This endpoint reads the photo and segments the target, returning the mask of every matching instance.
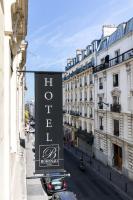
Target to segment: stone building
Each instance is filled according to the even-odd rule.
[[[81,50],[79,54],[76,54],[76,58],[70,59],[67,62],[67,66],[64,75],[63,87],[64,101],[64,133],[66,137],[66,141],[75,141],[74,144],[87,153],[95,156],[99,160],[105,164],[110,166],[133,179],[133,18],[128,21],[117,26],[105,25],[102,29],[102,37],[98,40],[94,40],[85,50]]]
[[[24,101],[23,101],[25,85],[25,79],[24,74],[18,71],[25,70],[26,54],[27,43],[25,39],[27,32],[27,22],[28,4],[27,0],[0,0],[0,85],[1,83],[0,92],[0,154],[0,189],[1,187],[0,198],[2,200],[6,200],[11,199],[15,200],[15,194],[19,189],[19,185],[16,179],[16,170],[22,170],[17,168],[16,160],[19,155],[20,145],[20,140],[23,136],[24,132]],[[16,183],[18,187],[16,191]]]
[[[128,21],[128,22],[120,24],[115,31],[108,37],[102,38],[101,42],[97,51],[97,66],[94,67],[95,95],[95,154],[98,159],[107,164],[115,168],[128,176],[133,178],[133,112],[133,71],[133,18]]]

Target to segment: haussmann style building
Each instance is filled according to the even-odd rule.
[[[110,166],[132,179],[133,179],[133,18],[128,21],[120,24],[116,27],[111,25],[105,25],[102,29],[102,35],[100,39],[94,40],[85,49],[77,50],[75,58],[68,58],[63,79],[63,107],[64,115],[63,119],[64,123],[64,142],[73,145],[75,145],[83,151],[99,160],[105,164]]]

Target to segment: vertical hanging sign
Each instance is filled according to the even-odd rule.
[[[41,174],[47,172],[55,170],[55,171],[62,170],[64,167],[63,150],[63,139],[62,116],[62,73],[54,72],[38,72],[36,73],[35,74],[35,123],[36,121],[35,130],[35,173]]]

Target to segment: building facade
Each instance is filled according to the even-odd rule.
[[[103,26],[101,39],[92,41],[90,46],[91,50],[90,55],[83,56],[84,54],[82,50],[82,59],[76,64],[72,63],[72,66],[68,62],[64,76],[64,112],[64,129],[66,135],[68,126],[69,130],[71,133],[75,124],[73,118],[77,122],[75,129],[80,128],[81,132],[75,131],[78,139],[77,146],[87,153],[95,156],[99,160],[105,164],[110,166],[122,173],[133,179],[133,18],[127,22],[121,24],[117,27],[111,26]],[[87,86],[80,88],[80,76],[84,82],[86,74],[89,80],[90,76],[93,83],[91,87],[88,81]],[[90,130],[92,131],[94,139],[91,149],[89,145],[86,141],[85,143],[79,141],[81,140],[87,141],[85,138],[89,136]],[[79,83],[76,88],[71,89],[71,85],[74,79],[78,79]],[[70,100],[76,93],[78,90],[79,103]],[[87,93],[87,101],[92,96],[92,102],[88,101],[84,105],[84,102],[80,101],[80,97],[86,97]],[[71,111],[81,112],[83,116],[73,116]],[[92,111],[93,118],[90,120],[88,113],[88,109]],[[87,68],[83,66],[87,65],[91,60],[91,65]],[[73,139],[72,135],[69,139]],[[75,72],[79,71],[79,73]]]
[[[1,176],[0,184],[0,189],[1,187],[0,198],[2,200],[15,199],[16,188],[16,184],[18,184],[15,179],[16,167],[16,160],[19,153],[20,147],[20,140],[23,136],[24,132],[24,99],[25,79],[24,74],[18,71],[25,70],[26,54],[27,42],[25,41],[25,37],[27,33],[27,22],[28,4],[27,0],[11,0],[7,1],[3,0],[0,0],[0,62],[0,81],[1,85],[0,90],[0,148],[0,178]]]

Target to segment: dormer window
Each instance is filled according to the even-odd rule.
[[[101,60],[101,64],[104,64],[105,62],[105,58],[102,58]]]
[[[113,74],[113,87],[118,87],[119,85],[119,75],[117,74]]]

